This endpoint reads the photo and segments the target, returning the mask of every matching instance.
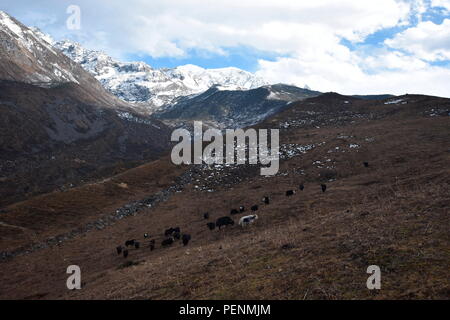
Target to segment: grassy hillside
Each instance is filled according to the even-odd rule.
[[[449,298],[450,243],[449,238],[450,176],[448,167],[450,135],[449,100],[423,96],[407,96],[379,101],[368,101],[330,94],[293,104],[290,108],[259,125],[263,128],[280,128],[283,154],[279,175],[263,178],[255,167],[222,168],[189,171],[189,181],[180,192],[174,192],[153,208],[145,208],[100,230],[93,230],[55,245],[2,261],[0,298],[78,299],[93,298],[120,299],[430,299]],[[168,158],[132,170],[108,181],[57,194],[49,194],[14,206],[14,214],[0,215],[2,248],[10,250],[27,242],[30,229],[42,237],[98,217],[114,207],[165,189],[172,184],[178,184],[176,177],[186,172],[186,167],[172,167]],[[230,209],[244,205],[248,207],[259,203],[258,220],[248,228],[232,227],[209,231],[201,214],[208,210],[212,220],[229,214]],[[192,241],[185,248],[178,242],[168,248],[161,248],[164,229],[175,226],[192,235]],[[66,290],[66,267],[71,264],[80,265],[82,273],[83,290],[71,291]],[[382,274],[382,290],[371,291],[366,288],[367,266],[379,264]],[[131,249],[127,260],[116,254],[115,247],[128,239],[140,239],[141,249]],[[156,250],[150,251],[144,233],[156,240]],[[284,192],[293,188],[298,192],[288,199]],[[261,197],[270,196],[271,205],[261,204]],[[38,204],[42,207],[37,219],[34,213]],[[327,191],[322,193],[320,183],[326,183]],[[300,182],[306,186],[304,192],[298,189]],[[232,217],[237,222],[240,215]]]

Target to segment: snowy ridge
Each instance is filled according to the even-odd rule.
[[[146,103],[151,110],[155,110],[164,105],[173,102],[175,98],[201,93],[214,86],[221,90],[247,90],[269,84],[262,79],[249,72],[234,68],[206,69],[192,65],[186,65],[170,69],[155,69],[143,62],[118,62],[103,52],[85,49],[80,44],[68,41],[54,42],[54,46],[59,49],[70,58],[92,74],[100,81],[105,88],[126,102],[141,103]]]
[[[151,114],[173,126],[194,120],[201,120],[213,124],[217,127],[244,127],[259,122],[282,109],[290,102],[318,95],[318,92],[282,84],[269,85],[266,81],[251,73],[234,67],[209,69],[189,64],[173,68],[156,69],[143,62],[122,62],[114,59],[104,52],[86,49],[78,43],[67,41],[57,42],[37,29],[29,29],[7,15],[2,13],[0,26],[5,26],[10,37],[13,49],[19,52],[27,52],[26,57],[21,56],[18,65],[26,65],[27,57],[32,57],[39,69],[27,73],[27,81],[33,77],[34,83],[44,80],[51,85],[67,82],[75,82],[81,84],[86,88],[96,86],[104,92],[103,88],[125,102],[133,103],[133,111],[146,115]],[[135,122],[135,120],[130,113],[119,113],[120,118]],[[6,74],[21,74],[13,69]],[[17,42],[21,43],[18,50],[13,48]]]
[[[5,51],[9,53],[8,59],[21,59],[21,57],[26,56],[31,60],[36,61],[36,69],[29,72],[25,81],[43,85],[50,85],[53,83],[63,83],[68,82],[79,83],[76,75],[72,73],[71,66],[64,65],[66,61],[63,61],[62,65],[58,63],[60,56],[65,57],[52,46],[53,40],[48,36],[42,33],[39,29],[26,27],[3,11],[0,11],[0,31],[7,36],[2,41],[2,46]],[[45,66],[42,61],[50,62]]]

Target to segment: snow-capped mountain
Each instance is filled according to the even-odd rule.
[[[153,118],[135,112],[135,107],[108,92],[94,76],[49,43],[38,30],[28,28],[12,17],[0,10],[0,151],[0,175],[2,179],[0,185],[0,195],[8,194],[17,201],[27,192],[48,192],[60,187],[65,183],[76,182],[87,177],[94,177],[126,162],[141,162],[158,157],[162,152],[166,152],[170,142],[170,131],[163,123]]]
[[[234,68],[206,69],[192,65],[186,65],[174,68],[155,69],[143,62],[122,62],[115,60],[103,52],[83,48],[80,44],[68,41],[58,41],[54,46],[91,73],[99,80],[106,89],[125,101],[137,103],[146,103],[150,109],[156,109],[171,102],[178,97],[202,93],[213,86],[229,90],[246,90],[256,88],[267,84],[264,80],[249,72]]]
[[[47,42],[48,38],[43,36],[35,30],[28,28],[4,12],[0,10],[0,38],[3,49],[1,56],[0,62],[3,68],[8,71],[4,76],[9,80],[19,81],[36,84],[49,85],[56,83],[73,82],[78,84],[81,80],[77,71],[82,70],[79,66],[52,47],[51,43]]]
[[[171,69],[167,69],[166,73],[183,81],[183,83],[194,91],[198,92],[202,92],[214,86],[227,90],[247,90],[256,88],[268,84],[262,78],[258,77],[251,73],[234,67],[211,69],[206,69],[193,65],[186,65]]]
[[[32,77],[40,76],[35,81],[46,81],[51,84],[58,84],[70,82],[77,83],[83,88],[95,88],[90,95],[95,97],[104,96],[104,101],[110,100],[104,89],[120,103],[115,103],[114,109],[121,104],[140,114],[153,114],[170,125],[176,126],[192,120],[205,120],[218,127],[241,127],[254,124],[279,111],[290,102],[318,95],[318,92],[287,85],[269,85],[262,79],[251,73],[236,68],[206,69],[192,65],[186,65],[173,68],[155,69],[143,62],[121,62],[100,51],[89,50],[77,43],[66,41],[57,42],[37,29],[29,29],[24,26],[19,28],[12,18],[2,14],[4,23],[12,33],[9,37],[23,42],[23,47],[30,47],[29,53],[34,60],[33,65],[40,65],[42,70],[33,70],[29,73],[11,69],[11,66],[25,66],[27,59],[11,64],[5,64],[3,69],[10,70],[10,74],[26,74]],[[21,31],[13,32],[17,27]],[[24,79],[13,79],[20,82]]]
[[[0,10],[0,71],[1,80],[14,81],[31,84],[46,88],[60,86],[64,84],[77,84],[86,91],[85,96],[103,105],[113,105],[117,107],[131,108],[128,104],[105,90],[102,85],[93,75],[52,45],[54,39],[35,28],[29,28],[18,21],[7,13]]]

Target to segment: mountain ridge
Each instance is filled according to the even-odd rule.
[[[274,84],[243,91],[229,90],[222,90],[216,87],[212,87],[206,91],[194,97],[181,97],[173,104],[162,111],[154,113],[154,116],[170,126],[181,126],[187,122],[191,122],[196,120],[205,122],[209,125],[219,128],[241,128],[253,125],[282,110],[292,102],[320,95],[320,92],[310,90],[282,84]]]
[[[0,175],[2,183],[0,189],[2,196],[0,206],[37,194],[54,190],[95,178],[110,174],[118,168],[153,159],[166,151],[169,145],[169,130],[162,122],[150,117],[140,115],[128,104],[105,90],[101,84],[89,73],[43,39],[37,30],[32,30],[4,12],[0,12],[0,123],[2,130],[0,137]]]
[[[211,69],[207,69],[193,65],[185,65],[174,68],[166,68],[156,69],[143,62],[121,62],[112,58],[102,51],[90,50],[75,42],[64,40],[53,43],[59,49],[70,58],[92,74],[101,82],[106,89],[125,101],[135,103],[147,104],[146,108],[151,111],[159,109],[163,106],[171,103],[175,98],[202,93],[214,85],[219,85],[225,89],[246,90],[269,84],[261,78],[246,71],[234,67]]]

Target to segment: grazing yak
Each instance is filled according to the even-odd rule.
[[[234,225],[234,221],[229,217],[227,216],[223,216],[225,217],[218,218],[216,221],[216,225],[220,230],[222,226],[233,225]]]
[[[116,249],[118,255],[120,255],[121,254],[123,249],[122,246],[117,246]]]
[[[208,212],[207,212],[203,214],[203,218],[206,220],[208,220],[210,216]]]
[[[170,236],[175,233],[179,233],[181,232],[179,227],[172,228],[172,227],[170,228],[164,231],[166,232],[164,233],[166,237]]]
[[[164,234],[166,237],[172,235],[173,233],[174,232],[172,227],[170,228],[165,230]]]
[[[183,234],[182,237],[182,242],[185,247],[189,242],[191,240],[191,236],[188,234]]]
[[[127,247],[129,246],[133,246],[135,245],[135,241],[137,240],[132,239],[134,240],[128,240],[125,242],[125,246]]]
[[[174,240],[171,236],[170,238],[164,239],[161,243],[162,246],[164,247],[169,246],[173,244]]]
[[[128,250],[126,249],[124,250],[123,251],[123,257],[126,258],[128,257]]]
[[[248,225],[254,222],[259,217],[256,215],[249,215],[247,216],[241,217],[239,221],[239,225],[243,227]]]
[[[266,196],[262,198],[262,202],[266,204],[269,204],[270,202],[269,197]]]
[[[232,215],[240,213],[239,212],[239,211],[235,209],[231,209],[230,214]]]
[[[239,208],[239,212],[242,213],[245,211],[245,206],[240,206]]]
[[[363,162],[363,163],[366,168],[369,167],[369,163],[367,162]]]
[[[209,229],[210,231],[211,229],[211,231],[215,229],[216,226],[214,222],[210,222],[206,224]]]
[[[321,184],[322,193],[323,192],[325,192],[327,187],[325,184]]]
[[[295,194],[295,191],[293,190],[287,190],[286,192],[286,196],[291,196]]]
[[[304,185],[302,184],[300,184],[299,188],[302,192],[304,189]]]
[[[254,205],[251,207],[251,211],[252,211],[254,212],[258,210],[258,205]]]

